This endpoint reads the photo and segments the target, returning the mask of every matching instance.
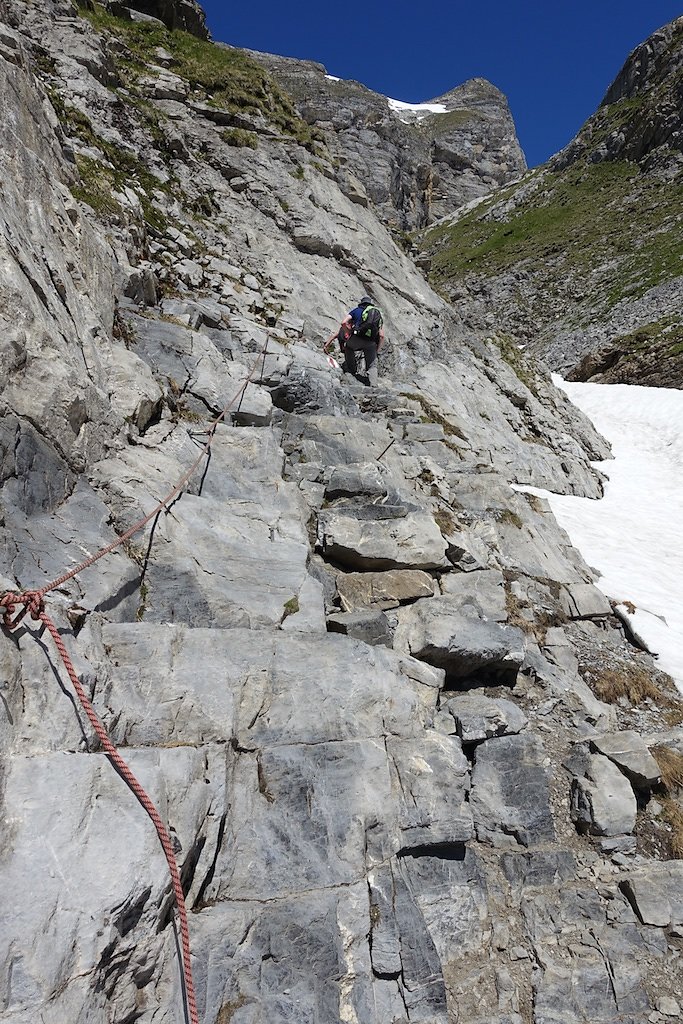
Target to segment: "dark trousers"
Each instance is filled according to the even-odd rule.
[[[378,377],[377,362],[377,342],[354,334],[346,342],[344,350],[347,367],[350,373],[356,376],[357,370],[356,351],[363,351],[365,359],[366,373],[371,384],[377,384]]]

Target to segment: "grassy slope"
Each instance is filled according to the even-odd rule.
[[[491,277],[522,266],[536,274],[540,290],[559,290],[564,279],[592,274],[592,299],[605,311],[626,295],[637,297],[650,287],[683,273],[683,173],[665,184],[639,172],[638,165],[628,161],[589,163],[582,161],[560,172],[547,171],[538,177],[538,185],[529,197],[514,206],[515,193],[521,186],[505,189],[452,225],[437,226],[426,234],[425,244],[432,253],[432,279],[439,287],[471,275]],[[501,211],[501,199],[507,194],[514,202],[506,213]]]
[[[312,148],[320,138],[299,116],[292,103],[263,68],[242,51],[220,46],[180,30],[172,31],[154,23],[130,22],[107,13],[100,4],[81,7],[81,14],[87,18],[98,32],[109,32],[126,44],[129,54],[116,58],[117,69],[126,85],[134,85],[139,75],[148,73],[147,64],[158,64],[157,48],[162,47],[174,57],[173,72],[188,82],[197,97],[229,111],[259,113],[285,134]]]
[[[67,135],[102,153],[102,159],[79,155],[76,159],[80,180],[72,189],[75,197],[87,203],[103,217],[115,217],[121,212],[115,193],[130,185],[141,200],[145,220],[150,227],[163,228],[163,215],[154,201],[155,190],[179,196],[172,172],[172,152],[168,149],[163,114],[138,88],[139,78],[151,74],[148,65],[158,63],[157,49],[161,47],[172,55],[174,62],[170,70],[188,83],[191,99],[237,114],[260,115],[274,128],[314,152],[321,137],[299,117],[292,103],[263,68],[241,51],[221,47],[180,30],[171,31],[163,26],[145,22],[132,22],[110,15],[99,3],[81,4],[79,13],[90,22],[98,33],[115,37],[124,46],[112,51],[116,74],[131,130],[137,125],[145,136],[153,140],[159,165],[149,168],[130,151],[109,143],[96,134],[87,115],[64,102],[58,89],[49,89],[52,103]],[[238,127],[224,130],[221,137],[230,145],[256,147],[258,138],[255,133]],[[49,61],[43,59],[42,71],[50,76]]]
[[[421,246],[432,256],[431,282],[447,297],[471,280],[500,282],[504,299],[498,312],[504,317],[515,287],[511,280],[521,270],[525,276],[523,307],[531,323],[548,332],[559,317],[566,328],[584,327],[595,320],[607,320],[616,304],[625,299],[637,299],[654,286],[683,275],[683,170],[669,180],[642,168],[650,147],[656,144],[663,120],[680,102],[683,74],[678,68],[682,40],[677,32],[673,38],[668,62],[663,60],[642,93],[599,108],[572,144],[565,167],[559,160],[530,173],[520,184],[502,190],[454,223],[437,225],[424,235]],[[681,364],[679,324],[657,320],[617,339],[621,369],[636,375],[661,358]],[[591,160],[607,148],[611,159]],[[629,344],[633,346],[634,360],[628,357]]]

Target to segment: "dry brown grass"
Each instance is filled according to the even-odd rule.
[[[634,708],[649,700],[660,708],[665,721],[670,727],[683,723],[683,701],[672,680],[665,674],[634,662],[618,661],[606,667],[593,667],[580,666],[581,674],[598,698],[605,703],[614,704],[624,697]]]
[[[674,799],[668,798],[663,801],[662,817],[669,825],[672,831],[670,837],[670,843],[671,855],[673,859],[683,859],[683,809]]]
[[[627,699],[632,705],[638,705],[648,698],[659,703],[664,696],[663,691],[654,681],[650,673],[643,667],[625,662],[620,664],[603,669],[597,674],[588,679],[595,694],[603,702],[613,704],[623,697]]]
[[[459,526],[458,522],[452,512],[447,508],[443,506],[439,506],[433,513],[434,518],[441,531],[446,536],[458,531]]]
[[[664,716],[666,723],[671,727],[683,724],[683,700],[679,699],[676,701],[670,701]]]
[[[661,818],[668,824],[670,831],[668,836],[670,852],[670,856],[675,859],[683,858],[683,807],[675,795],[683,789],[683,754],[663,744],[657,744],[651,748],[651,752],[658,764],[661,775],[661,784],[658,790],[664,795],[660,797],[662,805]]]
[[[523,614],[524,610],[528,610],[528,604],[521,601],[506,585],[505,592],[505,599],[508,618],[507,619],[508,624],[519,628],[528,633],[533,632],[533,622]]]
[[[658,744],[651,748],[651,752],[658,764],[660,771],[663,785],[669,793],[673,793],[683,788],[683,755],[667,746]]]
[[[237,999],[229,1002],[223,1005],[220,1010],[217,1019],[217,1024],[230,1024],[235,1013],[247,1003],[247,999],[244,995],[240,995]]]
[[[542,499],[535,495],[521,492],[521,497],[524,498],[533,511],[539,514],[545,514],[548,510],[547,506]]]
[[[507,624],[519,628],[528,635],[532,637],[541,645],[545,642],[548,629],[561,624],[563,618],[558,609],[554,612],[546,609],[533,608],[531,619],[524,614],[526,609],[527,615],[532,606],[515,595],[508,584],[505,585],[505,592],[506,610],[508,615]]]

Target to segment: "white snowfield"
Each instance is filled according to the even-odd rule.
[[[589,418],[612,446],[614,459],[594,464],[609,478],[602,500],[557,495],[531,487],[518,488],[547,498],[556,517],[588,564],[601,574],[597,584],[609,598],[635,605],[634,615],[623,604],[619,610],[627,615],[634,631],[658,657],[658,665],[671,675],[683,693],[683,390],[623,385],[608,385],[566,382],[554,375],[554,381]]]

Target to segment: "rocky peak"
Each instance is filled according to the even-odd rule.
[[[476,78],[425,104],[398,103],[356,82],[331,78],[322,64],[254,52],[250,55],[262,62],[293,98],[301,117],[324,132],[338,165],[337,180],[348,196],[361,203],[371,201],[387,225],[404,230],[420,227],[516,178],[527,168],[506,99],[501,92],[484,79]]]
[[[607,92],[600,106],[572,142],[552,161],[551,166],[564,167],[587,156],[594,162],[623,159],[637,161],[645,169],[673,175],[683,164],[683,17],[679,17],[656,32],[633,51]]]
[[[600,106],[606,106],[625,98],[631,99],[659,86],[670,75],[677,75],[683,67],[683,16],[675,19],[654,33],[633,51],[607,92]]]
[[[494,195],[430,233],[423,263],[431,257],[433,281],[456,301],[473,328],[500,317],[517,337],[565,375],[575,379],[682,387],[683,281],[681,274],[681,185],[683,177],[683,18],[678,18],[655,33],[630,55],[597,111],[560,153],[499,196]]]
[[[499,89],[486,79],[479,77],[475,77],[439,96],[429,101],[431,103],[442,103],[450,110],[462,107],[471,108],[477,108],[481,107],[492,111],[501,106],[509,111],[506,97]]]

